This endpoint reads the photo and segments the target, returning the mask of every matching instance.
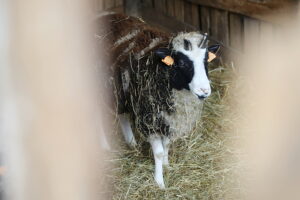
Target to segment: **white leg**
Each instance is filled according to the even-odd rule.
[[[155,172],[154,176],[155,180],[160,188],[164,189],[165,188],[163,176],[163,165],[162,167],[163,161],[164,151],[162,143],[162,141],[161,137],[153,137],[149,139],[149,141],[151,145],[153,151],[155,162]]]
[[[130,123],[129,118],[126,114],[121,114],[123,115],[119,115],[120,123],[123,135],[124,135],[124,138],[127,144],[133,147],[137,144],[134,136],[132,131]]]
[[[170,139],[167,137],[163,136],[162,141],[164,151],[163,164],[163,165],[168,166],[169,166],[169,162],[168,157],[169,149]]]

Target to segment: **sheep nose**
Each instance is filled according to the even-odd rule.
[[[209,93],[209,91],[210,90],[206,89],[201,88],[200,90],[206,95],[210,94]]]
[[[208,97],[207,95],[197,95],[200,100],[202,100]]]

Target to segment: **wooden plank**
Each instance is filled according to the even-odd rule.
[[[228,16],[228,12],[226,11],[221,10],[217,9],[212,9],[211,12],[211,35],[216,39],[221,42],[225,45],[228,45],[229,43],[229,31]]]
[[[99,12],[104,10],[104,7],[103,0],[94,0],[95,6],[96,11],[100,11]]]
[[[122,6],[117,6],[119,7],[115,7],[111,9],[110,10],[117,13],[124,13],[124,7]]]
[[[115,3],[114,0],[104,0],[104,9],[108,10],[106,9],[110,9],[114,7],[115,7]]]
[[[154,3],[155,9],[163,13],[166,13],[166,9],[167,11],[166,6],[166,0],[154,0]]]
[[[191,3],[185,2],[184,3],[184,22],[196,27],[196,28],[200,28],[199,25],[199,9],[197,5]]]
[[[175,10],[174,8],[175,14],[175,18],[181,21],[184,21],[184,1],[182,0],[176,0],[175,3],[175,8],[174,6]]]
[[[247,55],[247,52],[253,52],[254,49],[258,49],[259,48],[260,38],[260,22],[257,20],[246,17],[244,19],[244,51]]]
[[[143,0],[143,2],[142,3],[144,8],[153,8],[153,1],[151,0]]]
[[[272,24],[264,22],[261,22],[260,25],[260,40],[262,45],[267,44],[265,45],[271,44],[274,39],[274,29]]]
[[[120,7],[123,6],[123,0],[115,0],[115,5],[116,7]]]
[[[200,17],[201,31],[202,31],[209,34],[209,35],[211,34],[210,27],[210,9],[206,7],[200,7]]]
[[[199,6],[194,4],[192,4],[191,8],[191,12],[192,20],[191,25],[196,26],[194,27],[200,28],[200,21],[199,10]]]
[[[296,16],[299,11],[297,10],[298,1],[292,0],[274,0],[266,1],[262,3],[253,2],[244,0],[186,0],[186,1],[197,4],[203,6],[207,6],[215,8],[221,9],[240,14],[254,18],[263,20],[279,24],[282,24],[292,16]],[[284,17],[280,15],[285,13],[290,15]]]
[[[170,16],[175,16],[175,0],[167,0],[167,15]]]
[[[156,10],[152,9],[143,8],[141,11],[142,17],[146,22],[163,30],[174,33],[184,31],[196,31],[195,27],[192,26],[184,23],[176,19],[174,19],[174,17],[167,16]]]
[[[184,22],[191,24],[192,24],[192,12],[191,14],[192,7],[192,3],[186,2],[185,0],[184,5]]]
[[[243,17],[239,15],[231,13],[229,16],[229,37],[230,47],[240,51],[243,51],[243,37],[244,33],[243,26]]]
[[[125,12],[127,15],[139,17],[141,14],[141,10],[142,6],[141,1],[133,0],[127,0],[123,1],[124,3],[124,8]]]

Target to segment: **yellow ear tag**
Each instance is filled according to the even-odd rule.
[[[174,59],[170,56],[166,56],[163,60],[162,58],[162,62],[169,66],[173,65],[174,63]]]
[[[209,52],[208,53],[208,62],[210,62],[216,58],[216,54]]]

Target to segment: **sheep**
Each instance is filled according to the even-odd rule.
[[[134,127],[136,133],[144,140],[149,142],[153,152],[155,164],[155,168],[154,179],[160,188],[165,188],[163,176],[163,165],[169,165],[168,156],[169,146],[171,142],[190,132],[201,115],[203,100],[211,95],[211,90],[207,66],[209,62],[215,58],[215,54],[221,45],[215,45],[208,47],[207,35],[196,32],[180,33],[174,36],[168,33],[161,31],[149,26],[141,19],[120,14],[108,13],[97,20],[97,24],[106,25],[106,29],[99,29],[95,35],[99,43],[106,46],[105,57],[110,57],[111,59],[109,63],[111,76],[112,88],[114,88],[116,105],[121,127],[125,140],[131,147],[137,144],[132,127]]]

